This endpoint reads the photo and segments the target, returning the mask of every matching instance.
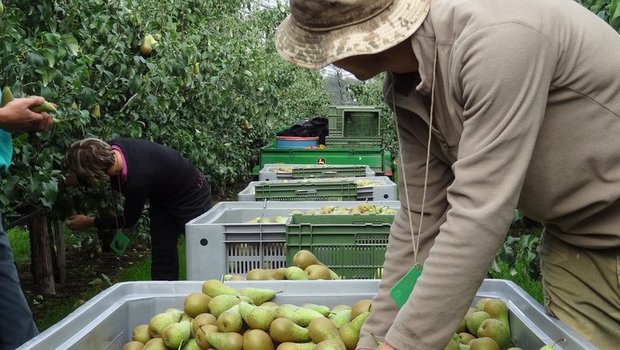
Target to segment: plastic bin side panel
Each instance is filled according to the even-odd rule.
[[[225,232],[222,225],[186,225],[186,261],[191,262],[186,264],[186,272],[188,280],[194,280],[217,279],[221,278],[222,272],[226,270]]]

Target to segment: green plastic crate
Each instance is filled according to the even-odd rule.
[[[294,214],[286,225],[286,250],[287,266],[292,266],[293,257],[298,251],[303,249],[311,251],[317,258],[344,279],[365,279],[382,278],[383,264],[391,225],[394,219],[394,215],[371,214],[367,215],[308,215]]]
[[[328,121],[329,135],[333,137],[342,137],[346,138],[355,137],[380,137],[380,130],[381,108],[373,106],[333,106],[330,111],[328,117]]]
[[[274,182],[256,185],[255,188],[255,200],[258,201],[268,200],[273,201],[298,201],[302,200],[311,201],[318,201],[322,200],[329,201],[338,201],[357,200],[357,185],[355,182],[343,181],[317,182],[311,182],[291,181],[293,182],[278,183]]]
[[[319,166],[315,167],[292,167],[292,178],[296,179],[315,178],[338,177],[363,177],[367,176],[366,166]]]

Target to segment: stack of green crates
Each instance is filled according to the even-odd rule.
[[[309,250],[323,263],[328,266],[343,279],[370,279],[381,278],[383,270],[383,264],[391,225],[394,219],[394,215],[373,214],[341,215],[310,215],[294,214],[286,225],[286,252],[287,266],[293,266],[293,256],[300,250]]]
[[[255,201],[298,201],[302,200],[307,201],[352,201],[357,200],[357,183],[350,181],[339,181],[307,182],[296,181],[292,182],[271,182],[260,184],[255,186]]]
[[[380,133],[381,108],[374,106],[333,106],[328,116],[329,134],[326,138],[326,147],[348,148],[350,147],[365,148],[381,148],[382,144]]]

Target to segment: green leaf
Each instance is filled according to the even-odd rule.
[[[64,34],[62,37],[64,41],[68,48],[71,55],[76,56],[78,53],[79,49],[79,45],[77,39],[72,35],[68,34]]]

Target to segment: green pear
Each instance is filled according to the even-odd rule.
[[[208,305],[211,299],[211,297],[201,292],[194,292],[187,295],[184,300],[184,306],[183,311],[189,316],[193,318],[202,313],[208,313],[209,309]]]
[[[239,291],[240,295],[250,298],[255,305],[259,305],[265,302],[269,301],[273,299],[277,293],[275,290],[264,288],[247,287],[242,289]]]
[[[485,301],[482,305],[482,311],[486,312],[493,318],[497,319],[501,321],[510,329],[509,318],[509,310],[507,305],[504,300],[497,298],[490,298]]]
[[[280,317],[287,318],[299,325],[303,327],[308,326],[311,321],[318,318],[326,318],[322,314],[314,310],[309,309],[289,304],[285,304],[280,306],[276,310],[276,317]]]
[[[239,296],[223,294],[213,297],[209,303],[209,309],[211,314],[217,318],[220,314],[241,302],[241,300]]]
[[[0,106],[5,106],[14,99],[14,97],[11,90],[8,86],[5,86],[2,91],[2,101]]]
[[[500,350],[499,345],[492,339],[488,337],[480,337],[482,338],[478,338],[471,340],[468,344],[471,350]]]
[[[466,323],[468,331],[475,336],[478,336],[477,333],[478,330],[483,321],[491,317],[487,312],[483,311],[473,311],[466,319]]]
[[[176,310],[172,310],[157,314],[150,319],[148,329],[151,337],[160,337],[164,329],[171,324],[178,323],[182,316],[182,312]]]
[[[192,321],[192,334],[194,334],[195,335],[197,331],[199,326],[204,325],[210,324],[215,325],[217,320],[217,318],[211,314],[209,313],[204,313],[197,315]]]
[[[360,331],[363,325],[366,320],[370,315],[370,311],[366,311],[359,315],[350,322],[339,329],[339,333],[341,338],[348,350],[355,350],[356,346],[359,341]]]
[[[510,347],[512,344],[509,327],[501,321],[493,318],[490,318],[483,321],[479,327],[477,333],[478,337],[488,337],[496,341],[499,346],[501,350],[505,350]]]
[[[180,349],[183,350],[201,350],[201,348],[196,341],[196,339],[189,339],[187,343]]]
[[[308,329],[298,325],[292,321],[286,318],[277,318],[272,321],[269,329],[269,333],[271,337],[274,341],[279,343],[290,342],[295,342],[300,343],[309,342],[310,338],[308,333]]]
[[[458,349],[461,350],[470,350],[470,346],[466,344],[460,343],[458,345]]]
[[[332,312],[328,317],[336,326],[339,329],[351,321],[351,313],[352,313],[351,309],[344,309],[346,310],[341,310],[336,312]]]
[[[259,268],[254,268],[256,269],[251,269],[246,275],[245,279],[248,280],[267,280],[271,279],[271,276],[267,270]]]
[[[149,340],[151,339],[148,328],[149,328],[148,324],[141,324],[134,327],[134,328],[132,332],[132,340],[140,342],[144,344]]]
[[[302,307],[309,309],[314,310],[322,314],[323,316],[328,317],[331,313],[331,312],[330,308],[324,305],[320,305],[309,303],[307,304],[302,305]]]
[[[351,314],[352,319],[354,319],[361,314],[366,311],[370,310],[372,304],[372,300],[370,299],[362,299],[360,300],[359,300],[353,304],[351,309],[352,311],[352,316]]]
[[[308,278],[304,270],[299,267],[295,266],[288,266],[285,272],[285,278],[288,280],[307,280]]]
[[[313,342],[300,343],[290,342],[284,342],[280,344],[279,344],[276,350],[316,350],[316,344]]]
[[[331,308],[331,312],[333,313],[337,313],[338,311],[345,310],[350,310],[353,308],[349,305],[345,304],[339,304],[341,305],[337,305]]]
[[[245,322],[250,328],[255,329],[259,329],[264,331],[268,331],[270,326],[272,322],[276,317],[276,308],[269,306],[256,306],[245,302],[241,302],[239,306],[241,316]]]
[[[488,301],[492,299],[493,298],[482,298],[480,299],[476,302],[475,307],[476,311],[484,311],[484,304]]]
[[[326,340],[337,340],[342,342],[342,339],[338,330],[332,321],[324,317],[320,317],[322,318],[317,318],[311,321],[308,326],[308,332],[310,337],[312,341],[318,344]]]
[[[241,334],[234,332],[214,332],[206,335],[207,340],[210,345],[217,350],[243,350],[243,337]]]
[[[317,344],[316,350],[346,350],[346,348],[342,341],[337,339],[327,339]]]
[[[188,321],[180,321],[182,322],[172,324],[166,327],[163,331],[161,336],[163,340],[166,347],[174,349],[178,349],[181,345],[186,343],[189,339],[191,334],[191,323]]]
[[[330,279],[333,280],[340,280],[341,278],[337,273],[332,270],[328,268],[329,273],[330,275]]]
[[[246,332],[243,336],[243,349],[250,350],[274,350],[275,348],[273,341],[269,335],[263,330],[257,329],[253,329]]]
[[[198,345],[203,349],[210,349],[211,347],[207,340],[207,334],[211,333],[218,332],[218,330],[217,326],[213,324],[208,324],[210,325],[202,325],[198,327],[198,329],[195,334],[195,338]]]
[[[39,113],[43,112],[52,113],[57,111],[57,110],[55,105],[47,101],[37,106],[30,107],[28,108],[34,112]]]
[[[324,265],[314,264],[307,267],[304,270],[307,276],[307,279],[312,280],[331,280],[330,269],[326,266]]]
[[[143,349],[144,345],[144,343],[137,341],[131,341],[127,343],[126,343],[122,346],[121,350],[139,350]]]
[[[459,333],[458,334],[460,339],[460,343],[464,344],[468,344],[471,340],[476,338],[475,336],[470,333],[466,332],[461,332]]]
[[[282,267],[282,268],[273,269],[269,269],[267,270],[271,278],[271,279],[278,280],[284,280],[285,278],[285,274],[286,268]]]
[[[143,350],[168,350],[164,343],[162,338],[153,338],[148,341],[148,342],[143,345],[145,346],[141,349]]]
[[[459,323],[455,332],[458,334],[459,333],[466,332],[468,331],[466,323],[466,318],[472,313],[479,310],[475,309],[477,308],[470,307],[467,312],[464,318]]]
[[[272,301],[270,301],[260,304],[260,306],[264,306],[275,307],[275,308],[279,307],[279,304],[276,303]]]
[[[240,313],[240,309],[238,304],[233,306],[227,310],[221,313],[218,317],[216,323],[219,332],[241,332],[243,325],[243,320]]]
[[[202,286],[202,292],[213,298],[219,295],[232,295],[234,296],[239,295],[239,292],[235,289],[227,285],[220,281],[215,279],[211,279],[204,282]]]

